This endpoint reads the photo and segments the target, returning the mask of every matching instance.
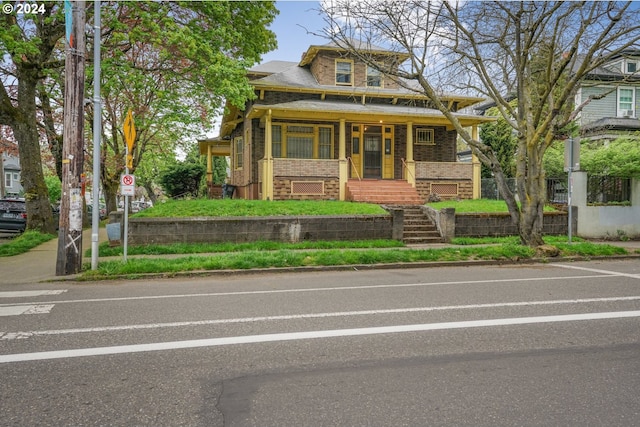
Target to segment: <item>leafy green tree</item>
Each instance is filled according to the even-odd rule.
[[[195,162],[188,162],[184,161],[171,166],[160,175],[160,183],[167,195],[174,198],[189,197],[198,197],[200,190],[202,180],[206,172],[206,167],[199,163]]]
[[[60,201],[62,192],[61,186],[61,182],[57,175],[46,175],[45,178],[45,182],[48,189],[48,193],[50,198],[50,203],[54,204]]]
[[[104,188],[108,211],[113,209],[121,175],[125,166],[125,160],[122,124],[128,110],[132,110],[137,131],[133,151],[133,160],[129,172],[134,174],[145,161],[156,163],[157,159],[172,155],[179,148],[185,149],[193,135],[201,134],[212,127],[214,117],[225,99],[239,106],[254,95],[246,77],[246,69],[259,62],[261,55],[276,47],[275,35],[267,28],[277,13],[273,2],[156,2],[141,2],[115,2],[103,12],[103,23],[110,30],[103,34],[105,55],[102,66],[104,107],[103,162],[101,181]],[[152,175],[143,173],[148,192],[152,185]]]
[[[580,158],[581,168],[591,174],[596,175],[607,175],[628,178],[640,178],[640,145],[637,140],[626,138],[620,138],[606,145],[600,146],[594,149],[587,146],[581,148]]]
[[[480,140],[494,151],[506,178],[513,178],[515,175],[515,151],[517,144],[517,140],[510,124],[503,117],[498,117],[497,121],[483,124],[480,129]],[[493,175],[491,168],[483,164],[481,171],[483,178],[491,178]],[[498,112],[497,108],[490,108],[486,114],[490,116],[497,116]]]
[[[0,14],[0,80],[4,81],[0,89],[0,125],[9,127],[18,143],[20,160],[22,182],[28,216],[27,229],[38,229],[51,233],[56,232],[44,176],[41,158],[39,116],[39,107],[36,101],[40,84],[47,76],[50,70],[61,70],[65,62],[55,55],[55,51],[60,49],[60,41],[65,34],[64,15],[61,6],[62,2],[44,2],[45,11],[34,15]]]

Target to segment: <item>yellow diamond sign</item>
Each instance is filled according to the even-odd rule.
[[[132,112],[130,109],[124,122],[124,136],[125,142],[128,148],[129,153],[132,153],[134,143],[136,135],[135,125],[134,122]]]

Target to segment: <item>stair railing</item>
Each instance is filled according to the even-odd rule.
[[[352,169],[356,174],[357,177],[360,182],[361,180],[361,178],[355,165],[351,157],[349,157],[351,156],[347,157],[348,162],[351,164],[352,168]]]
[[[409,175],[413,178],[414,183],[416,181],[415,177],[408,167],[408,166],[404,158],[401,158],[401,159],[403,166],[403,170],[407,172],[405,173]],[[406,180],[406,177],[405,178]]]

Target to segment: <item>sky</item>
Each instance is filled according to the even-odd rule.
[[[276,8],[281,12],[276,17],[269,29],[277,35],[278,49],[263,55],[263,63],[272,60],[295,61],[299,61],[309,46],[314,45],[322,45],[328,43],[328,40],[308,33],[309,32],[320,33],[325,24],[322,17],[317,10],[321,7],[318,1],[302,1],[298,0],[292,1],[289,0],[285,1],[276,1]]]

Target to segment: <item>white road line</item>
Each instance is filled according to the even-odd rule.
[[[310,319],[391,314],[403,314],[442,311],[514,307],[562,305],[593,303],[635,301],[640,301],[640,296],[591,298],[564,300],[534,301],[444,306],[370,310],[337,312],[315,313],[252,317],[163,323],[128,325],[54,330],[7,332],[0,332],[0,340],[24,339],[37,336],[63,335],[68,334],[126,331],[167,328],[203,326],[273,321]]]
[[[0,316],[14,316],[26,314],[46,314],[50,312],[54,306],[53,304],[48,304],[46,305],[26,305],[14,306],[0,307]],[[2,336],[1,332],[0,336]]]
[[[373,335],[442,330],[501,326],[551,323],[610,319],[633,318],[640,317],[640,311],[625,311],[621,312],[610,312],[531,317],[436,323],[347,329],[255,335],[156,343],[64,350],[16,354],[0,355],[0,364],[5,363],[72,358],[81,357],[135,353],[181,349],[188,349],[219,346],[302,340],[324,338]]]
[[[551,266],[568,269],[572,269],[576,270],[585,271],[596,273],[599,273],[611,276],[619,276],[640,279],[640,274],[632,274],[606,270],[589,268],[585,267],[581,267],[573,265],[557,264],[548,264]]]
[[[31,297],[53,295],[58,295],[68,291],[66,290],[38,290],[34,291],[12,291],[0,292],[0,298],[18,298]]]
[[[192,298],[253,295],[299,293],[360,290],[379,289],[420,287],[487,284],[523,282],[555,281],[578,280],[582,280],[590,278],[603,278],[616,277],[611,275],[583,275],[581,276],[566,276],[522,278],[475,280],[423,283],[397,284],[373,285],[314,288],[303,288],[275,290],[247,291],[220,292],[192,294],[162,295],[158,295],[131,297],[120,297],[93,299],[63,300],[56,301],[38,302],[39,303],[66,304],[97,302],[105,302],[128,301],[182,298]],[[15,303],[11,304],[0,304],[0,306],[17,305],[21,303]],[[33,302],[23,304],[35,304]]]

